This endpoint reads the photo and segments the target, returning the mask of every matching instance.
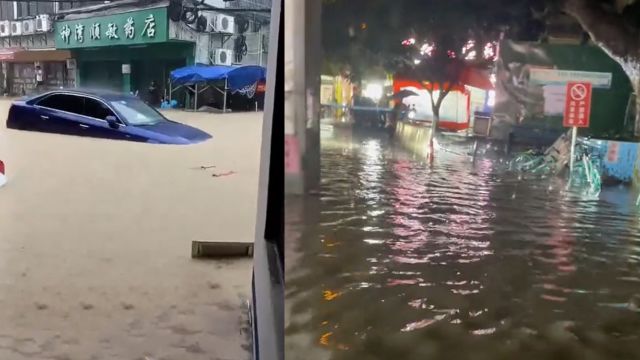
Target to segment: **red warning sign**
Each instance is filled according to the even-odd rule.
[[[568,127],[589,127],[591,100],[592,88],[591,83],[583,82],[568,82],[567,84],[563,126]]]

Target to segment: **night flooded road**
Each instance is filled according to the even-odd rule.
[[[388,144],[382,136],[356,136],[323,124],[322,181],[320,195],[303,200],[287,199],[287,299],[286,358],[293,359],[640,359],[640,214],[634,204],[635,198],[628,188],[605,188],[597,200],[567,191],[562,179],[526,180],[505,171],[500,161],[479,158],[474,164],[462,154],[466,149],[438,154],[432,168],[419,158]]]

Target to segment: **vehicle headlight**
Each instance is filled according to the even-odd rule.
[[[409,111],[408,115],[407,115],[409,119],[415,119],[416,115],[416,111],[414,110],[410,110],[412,111]]]

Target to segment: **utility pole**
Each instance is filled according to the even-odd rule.
[[[322,59],[321,32],[321,2],[316,0],[284,0],[286,14],[302,14],[302,16],[285,16],[285,29],[292,29],[285,32],[285,193],[290,194],[302,194],[312,192],[318,189],[320,178],[320,80]]]

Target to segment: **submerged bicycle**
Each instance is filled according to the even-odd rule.
[[[545,159],[544,154],[542,154],[532,150],[528,150],[517,155],[509,162],[509,166],[511,170],[522,172],[527,172],[537,174],[547,174],[550,170],[549,165]]]
[[[576,147],[574,157],[574,165],[573,172],[570,176],[570,185],[574,184],[588,187],[588,192],[594,195],[598,195],[601,191],[602,181],[600,171],[602,164],[601,156],[597,150],[597,147],[589,143],[588,139],[579,139],[576,143]]]
[[[591,144],[588,139],[577,139],[574,154],[574,163],[573,172],[569,174],[569,186],[577,185],[582,187],[586,187],[588,194],[596,196],[600,193],[602,183],[600,171],[602,163],[601,154],[597,151],[597,147]],[[551,157],[545,157],[545,154],[530,150],[517,155],[508,163],[511,170],[545,176],[554,173],[557,164],[555,158]],[[638,202],[640,205],[640,197]]]

